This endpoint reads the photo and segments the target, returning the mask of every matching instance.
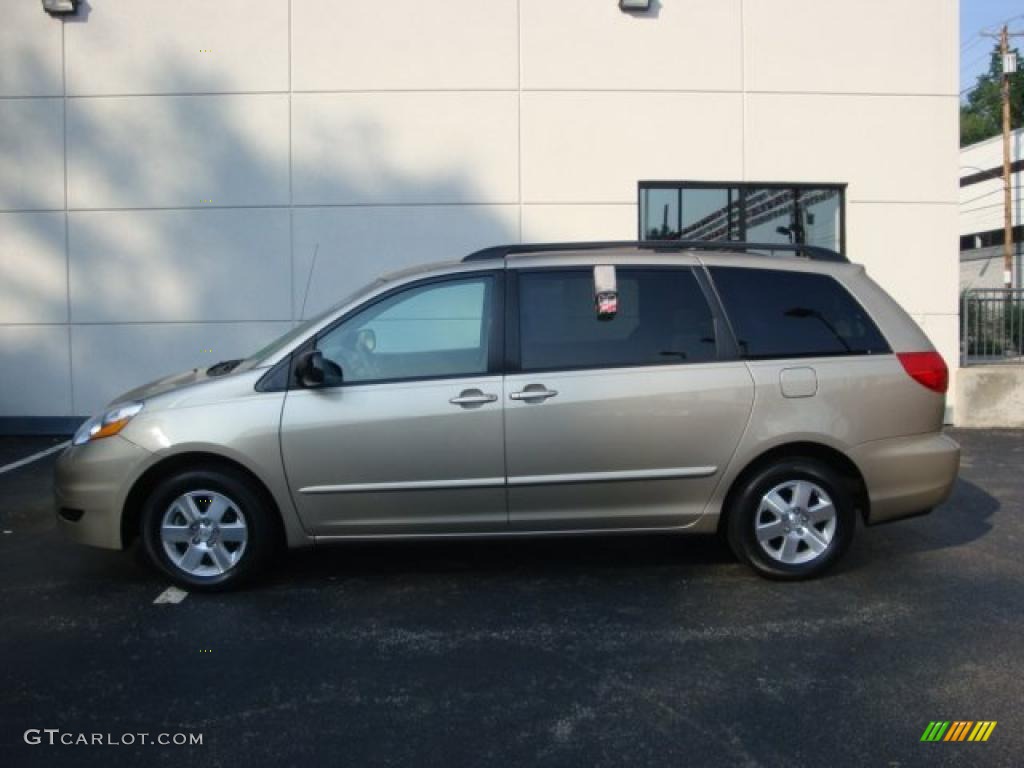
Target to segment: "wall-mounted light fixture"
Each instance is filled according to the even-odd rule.
[[[619,8],[624,12],[644,12],[650,10],[651,0],[619,0]]]
[[[41,0],[43,8],[46,12],[52,15],[66,15],[75,13],[79,4],[79,0]]]

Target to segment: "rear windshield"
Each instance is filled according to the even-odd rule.
[[[711,267],[709,271],[728,314],[743,356],[753,359],[846,355],[882,354],[890,352],[888,344],[875,324],[860,305],[838,281],[827,275],[779,270],[750,269],[734,267]]]

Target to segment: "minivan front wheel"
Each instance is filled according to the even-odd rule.
[[[852,498],[842,477],[825,464],[809,459],[785,459],[762,469],[747,479],[734,495],[726,523],[729,543],[736,555],[764,576],[780,579],[802,579],[819,575],[841,556],[852,540],[856,517]]]
[[[273,553],[276,533],[271,511],[258,493],[252,491],[245,479],[233,472],[217,470],[189,470],[169,477],[157,485],[143,504],[142,525],[144,547],[150,559],[175,582],[189,589],[214,591],[235,587],[264,568]]]

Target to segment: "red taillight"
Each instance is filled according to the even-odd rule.
[[[926,352],[898,353],[897,356],[908,375],[925,387],[941,394],[946,393],[948,388],[948,369],[941,355],[933,350]]]

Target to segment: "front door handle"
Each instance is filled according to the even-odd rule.
[[[558,395],[557,390],[550,390],[541,385],[529,385],[520,391],[510,393],[510,398],[514,400],[531,401],[542,401]]]
[[[494,402],[498,399],[497,395],[485,393],[478,389],[467,389],[460,393],[460,395],[449,400],[450,404],[466,407],[481,405],[487,403]]]

